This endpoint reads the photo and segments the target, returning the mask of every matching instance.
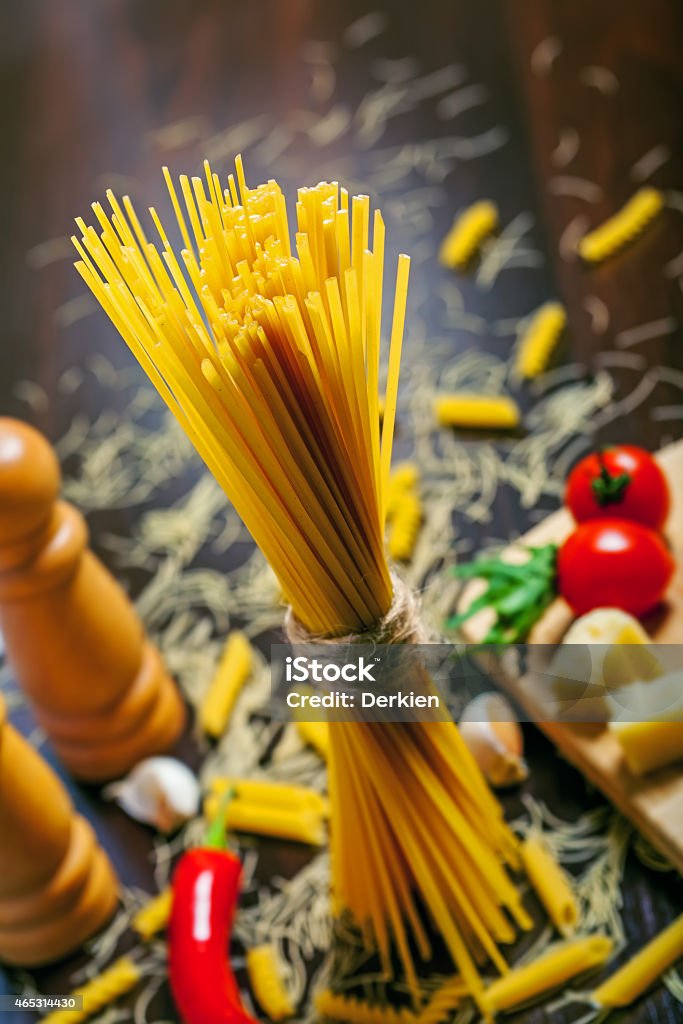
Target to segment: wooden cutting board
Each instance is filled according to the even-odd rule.
[[[559,751],[580,770],[587,779],[603,792],[683,874],[683,764],[654,773],[642,779],[633,778],[623,763],[619,744],[609,730],[600,727],[543,721],[545,712],[523,679],[498,670],[495,676],[554,743]],[[660,643],[683,644],[683,440],[662,450],[657,457],[669,480],[673,496],[673,506],[667,529],[677,562],[677,570],[668,594],[666,607],[643,624],[654,641]],[[529,639],[531,643],[558,644],[574,617],[564,601],[558,599],[537,624]],[[537,545],[562,542],[574,528],[573,519],[563,510],[550,516],[521,538],[521,544]],[[481,612],[463,625],[463,633],[469,642],[482,642],[492,621],[487,612]],[[480,581],[472,581],[463,594],[460,607],[465,608],[482,589]]]

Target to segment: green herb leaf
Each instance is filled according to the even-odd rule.
[[[449,618],[445,627],[452,629],[457,628],[478,612],[490,606],[496,613],[496,621],[489,631],[484,642],[494,644],[522,642],[556,595],[556,571],[557,545],[550,544],[542,546],[526,548],[529,557],[525,563],[512,564],[499,558],[483,557],[463,566],[456,566],[453,571],[458,578],[465,580],[480,578],[489,582],[485,592],[474,600],[467,609]]]
[[[544,576],[533,576],[533,577],[511,590],[500,600],[496,604],[496,609],[500,618],[506,620],[511,619],[537,604],[542,597],[547,587],[547,582]]]

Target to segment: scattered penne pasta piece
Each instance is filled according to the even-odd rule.
[[[651,187],[644,187],[634,194],[620,210],[600,226],[587,234],[578,243],[578,253],[586,261],[592,263],[601,262],[637,237],[654,217],[662,210],[664,203],[663,197],[660,191]]]
[[[592,993],[592,1000],[598,1007],[611,1008],[628,1006],[644,992],[673,964],[683,956],[683,915],[681,915],[628,961]]]
[[[409,494],[415,494],[420,475],[417,465],[412,462],[406,462],[397,465],[391,474],[388,487],[386,510],[387,520],[391,519],[402,499]]]
[[[210,787],[212,795],[220,797],[229,789],[234,790],[236,799],[256,804],[284,807],[294,810],[309,810],[325,818],[329,817],[329,800],[323,795],[308,787],[264,779],[249,779],[217,777],[211,780]]]
[[[387,500],[388,546],[390,558],[395,561],[408,561],[412,555],[423,517],[423,509],[417,490],[420,473],[417,465],[413,462],[407,462],[396,465],[390,477]]]
[[[515,358],[515,371],[522,377],[528,379],[536,377],[545,370],[555,347],[566,325],[566,313],[564,308],[559,302],[548,302],[534,314],[524,334],[519,341]]]
[[[246,956],[248,976],[252,991],[260,1007],[270,1020],[278,1021],[294,1016],[295,1008],[286,988],[282,975],[282,971],[274,948],[267,943],[259,946],[248,949]]]
[[[302,721],[295,718],[296,729],[302,741],[307,745],[312,747],[324,760],[328,760],[330,743],[329,734],[329,724],[325,721]]]
[[[396,494],[400,495],[416,487],[420,477],[420,471],[418,466],[415,462],[407,461],[396,465],[391,474],[389,481],[389,488],[388,501],[390,501],[392,495]]]
[[[141,938],[147,941],[166,927],[170,914],[172,902],[172,890],[168,888],[153,897],[142,907],[134,915],[131,922],[131,927]]]
[[[244,832],[303,843],[314,846],[323,845],[327,839],[322,816],[307,808],[299,809],[255,803],[240,799],[234,799],[228,804],[226,812],[226,827],[228,831]],[[214,820],[221,803],[221,798],[215,794],[210,794],[205,801],[204,809],[207,820]]]
[[[443,394],[434,400],[434,413],[439,425],[443,427],[461,427],[477,429],[512,429],[518,426],[521,420],[520,411],[514,400],[507,396],[466,393]]]
[[[388,545],[390,558],[395,561],[409,561],[413,553],[423,518],[423,508],[419,496],[410,490],[397,500],[390,517]]]
[[[612,952],[613,944],[611,939],[602,935],[594,935],[565,943],[546,953],[534,961],[514,969],[489,985],[484,996],[485,1004],[493,1014],[516,1007],[562,985],[572,978],[605,963]]]
[[[484,240],[498,228],[498,212],[494,202],[482,200],[473,204],[458,215],[440,247],[439,258],[440,263],[449,268],[463,268],[476,254]]]
[[[130,957],[124,956],[118,960],[110,967],[78,989],[74,990],[73,995],[82,998],[82,1010],[73,1009],[59,1010],[43,1018],[41,1024],[78,1024],[102,1010],[132,989],[142,977],[139,968]]]
[[[252,651],[250,643],[243,633],[236,631],[229,635],[215,674],[200,710],[200,723],[204,732],[215,738],[221,736],[227,726],[235,703],[252,670]]]
[[[579,912],[577,901],[569,877],[552,856],[547,848],[538,839],[531,837],[522,844],[520,850],[525,871],[536,893],[558,931],[565,936],[572,935],[578,926]]]

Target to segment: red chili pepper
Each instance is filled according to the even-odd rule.
[[[169,972],[171,990],[184,1024],[256,1024],[243,1009],[236,980],[231,968],[228,950],[234,913],[239,897],[242,867],[239,858],[227,849],[223,809],[210,829],[204,846],[187,851],[180,860],[175,870],[172,884],[173,898],[168,930]]]

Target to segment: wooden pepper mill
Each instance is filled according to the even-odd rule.
[[[144,757],[166,751],[177,738],[185,723],[185,707],[155,648],[146,640],[141,623],[122,589],[88,548],[88,532],[83,518],[73,506],[57,499],[61,477],[56,455],[42,434],[18,421],[0,417],[0,625],[9,658],[41,724],[66,767],[79,779],[96,783],[122,775]]]
[[[75,814],[67,793],[54,773],[41,757],[7,722],[5,704],[0,696],[0,961],[30,967],[54,961],[73,951],[102,927],[113,913],[117,902],[117,882],[105,853],[97,844],[93,831],[83,818]]]

